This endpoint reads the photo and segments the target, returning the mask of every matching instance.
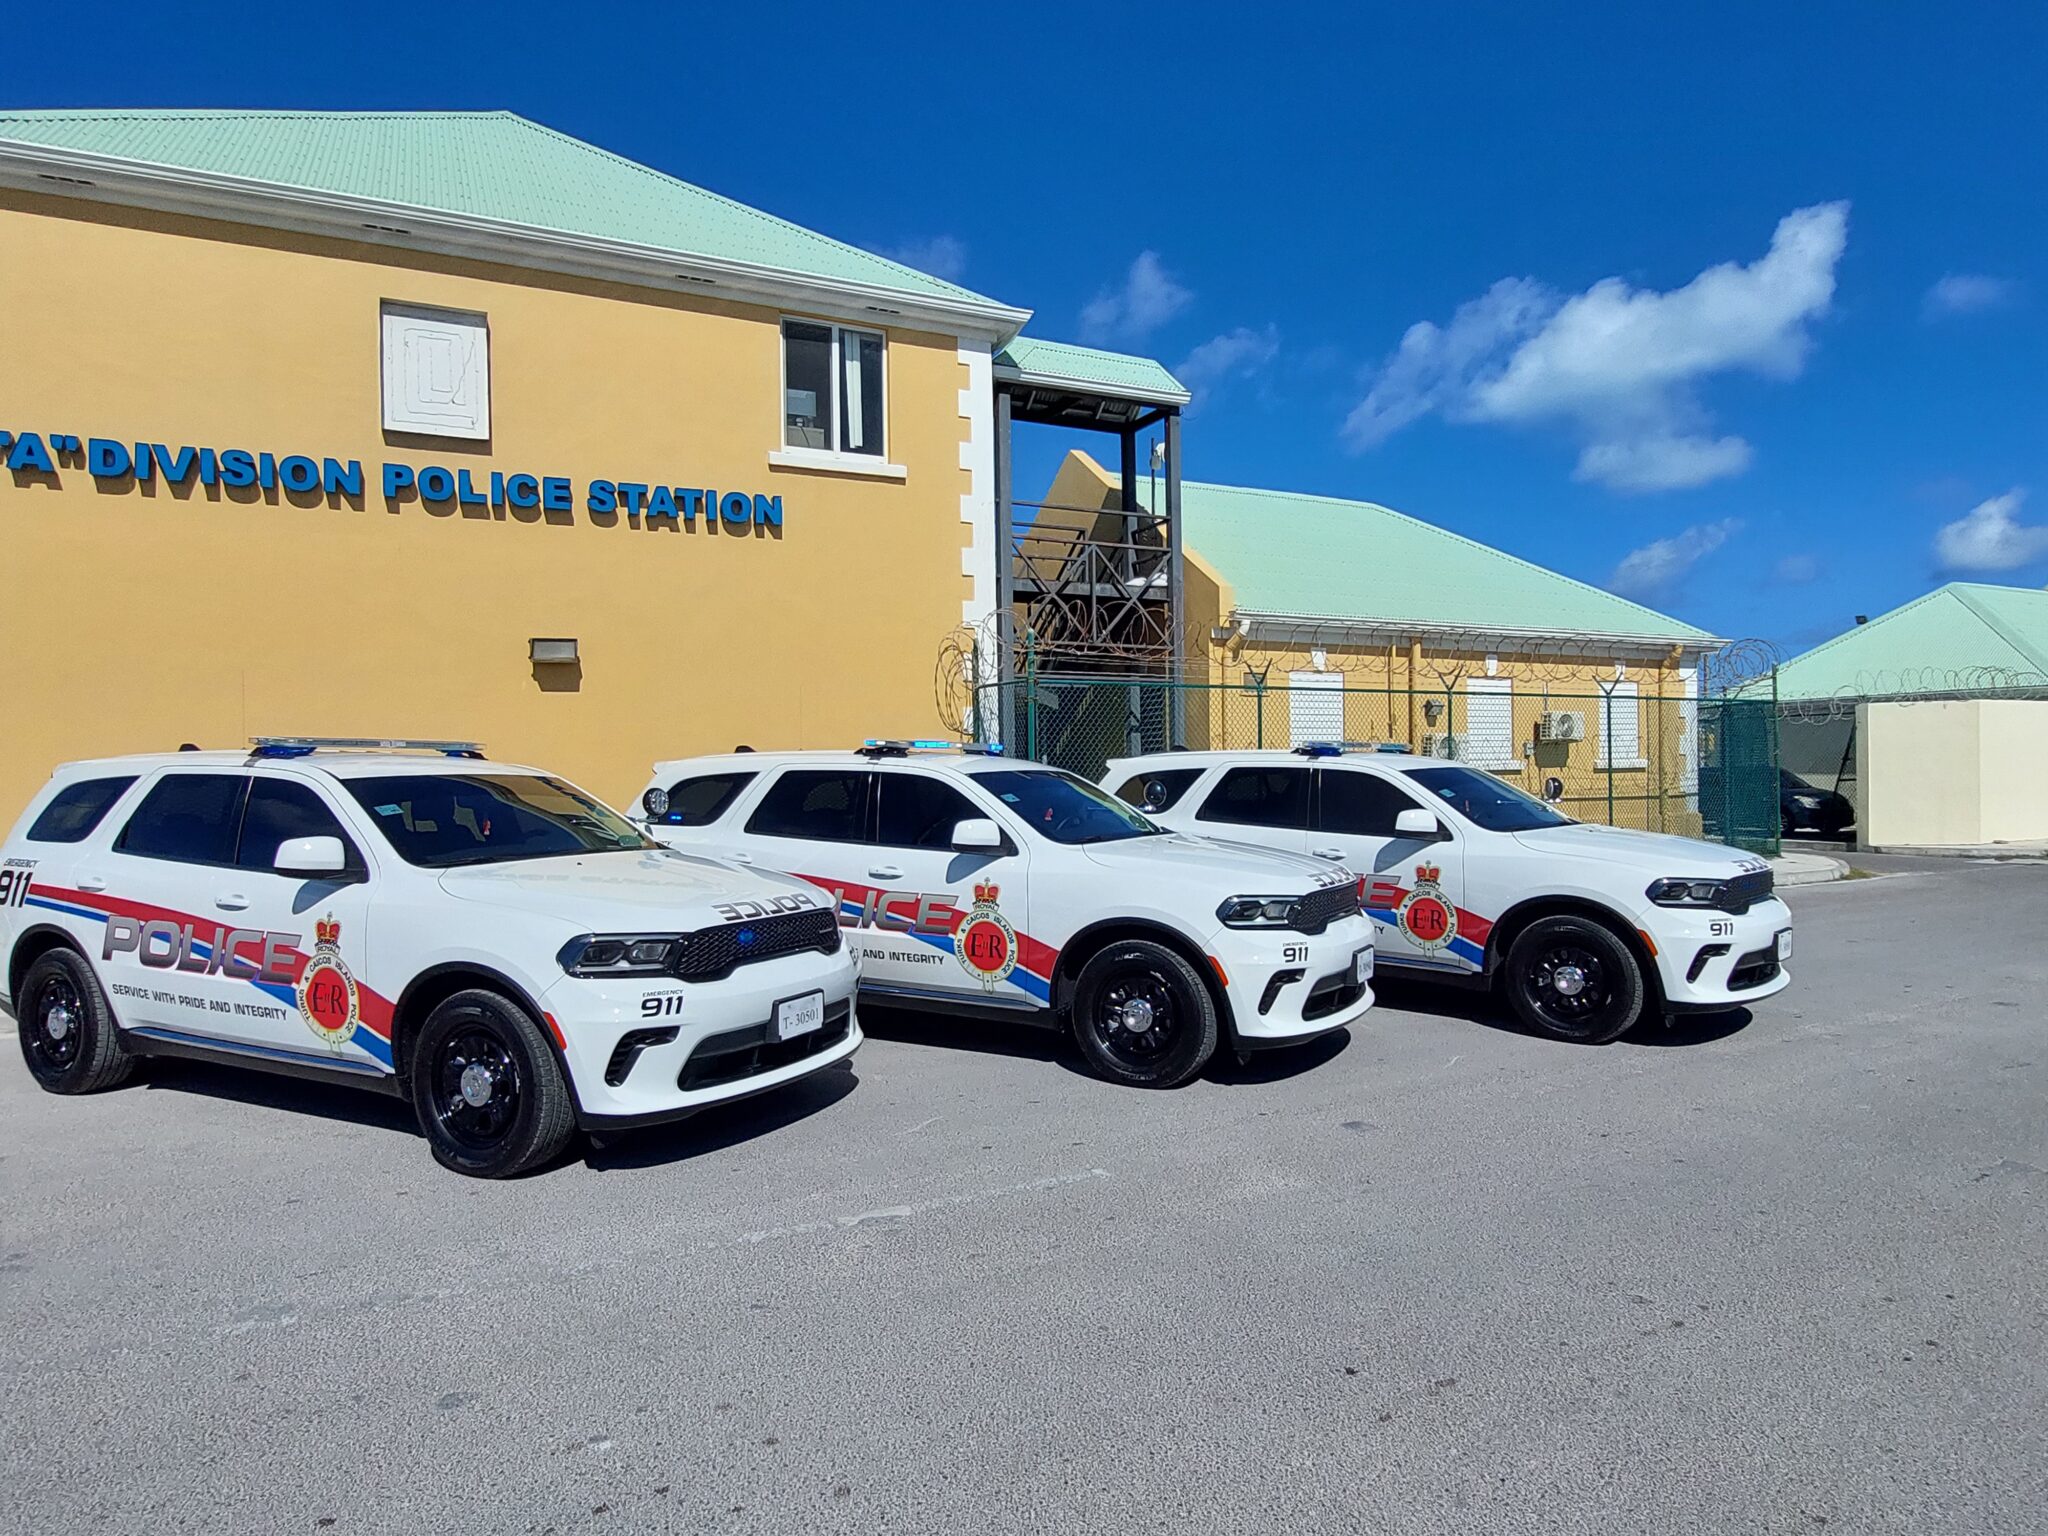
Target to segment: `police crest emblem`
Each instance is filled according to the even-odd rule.
[[[353,1038],[359,1019],[357,984],[339,953],[340,923],[329,915],[316,922],[316,945],[296,986],[297,1005],[310,1030],[330,1049],[338,1052]]]
[[[1438,865],[1417,865],[1415,884],[1399,906],[1397,915],[1400,928],[1417,948],[1432,954],[1445,948],[1456,938],[1458,921],[1456,908],[1444,893],[1440,884],[1441,869]]]
[[[1011,974],[1017,963],[1016,931],[998,908],[999,886],[984,881],[973,887],[974,903],[955,933],[956,956],[967,971],[981,981],[985,989],[991,991]]]

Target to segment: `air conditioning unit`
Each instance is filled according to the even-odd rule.
[[[1425,756],[1457,759],[1461,754],[1461,740],[1456,734],[1447,732],[1424,731],[1421,738],[1421,754]]]
[[[1539,716],[1537,724],[1537,739],[1542,742],[1576,742],[1585,740],[1585,714],[1578,711],[1544,711]]]

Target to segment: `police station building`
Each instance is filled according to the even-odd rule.
[[[714,749],[841,745],[875,733],[930,735],[939,727],[933,664],[948,633],[984,621],[1000,600],[999,439],[1010,421],[1007,390],[1031,389],[1042,411],[1074,410],[1094,354],[1018,342],[1028,313],[793,225],[506,113],[0,112],[0,304],[7,317],[0,388],[0,543],[8,574],[0,618],[6,745],[0,749],[0,824],[10,820],[54,763],[83,756],[297,734],[470,738],[624,798],[655,759]],[[1186,394],[1157,368],[1110,384],[1088,423],[1124,432],[1174,416]]]

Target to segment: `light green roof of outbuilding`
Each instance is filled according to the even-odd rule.
[[[1973,583],[1950,583],[1825,642],[1781,665],[1776,688],[1780,699],[1863,698],[1937,693],[1965,695],[2015,687],[2048,687],[2048,591]]]
[[[758,267],[825,281],[863,284],[948,300],[995,305],[972,291],[778,218],[507,112],[321,112],[242,110],[88,110],[0,111],[0,141],[101,155],[142,164],[399,205]]]
[[[1636,603],[1378,504],[1306,494],[1183,482],[1183,541],[1231,583],[1240,612],[1442,630],[1497,631],[1544,637],[1597,636],[1657,641],[1696,647],[1717,643],[1707,632]]]
[[[1160,404],[1178,405],[1188,403],[1191,394],[1162,364],[1148,358],[1019,335],[999,350],[994,360],[997,376],[1056,386],[1072,386]]]

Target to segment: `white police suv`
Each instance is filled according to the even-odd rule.
[[[1366,908],[1379,927],[1379,959],[1391,970],[1475,984],[1500,982],[1525,1023],[1560,1039],[1597,1044],[1619,1038],[1647,1012],[1728,1010],[1770,996],[1787,986],[1793,926],[1764,861],[1718,844],[1579,823],[1484,771],[1451,760],[1313,745],[1291,751],[1172,752],[1112,761],[1102,784],[1167,826],[1299,853],[1362,873]]]
[[[1372,923],[1360,913],[1357,879],[1339,863],[1176,835],[1081,779],[1045,766],[931,743],[878,742],[856,752],[738,754],[658,763],[642,802],[649,831],[660,840],[798,874],[829,895],[859,949],[863,996],[960,1013],[999,1012],[1070,1026],[1083,1054],[1107,1079],[1152,1088],[1190,1081],[1223,1041],[1240,1051],[1295,1042],[1354,1023],[1371,1004]]]
[[[856,969],[831,907],[811,885],[664,848],[575,786],[537,770],[486,761],[471,744],[267,739],[248,752],[188,752],[75,763],[59,768],[0,849],[0,976],[29,1071],[50,1092],[81,1093],[120,1083],[140,1055],[193,1055],[379,1088],[410,1100],[435,1156],[450,1169],[487,1178],[509,1175],[557,1156],[578,1126],[600,1130],[652,1123],[785,1083],[848,1058],[861,1041],[853,1005]]]

